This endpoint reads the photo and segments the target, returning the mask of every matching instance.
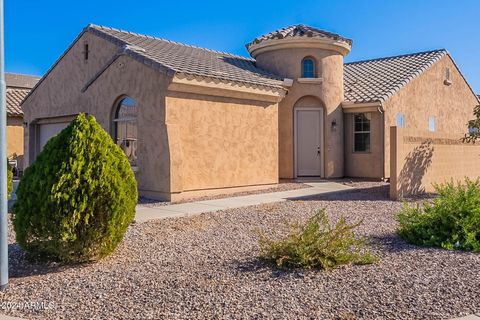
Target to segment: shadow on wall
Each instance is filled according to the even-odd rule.
[[[422,180],[431,164],[434,150],[433,144],[431,140],[429,140],[414,148],[406,157],[404,164],[398,178],[398,183],[399,193],[403,195],[412,195],[425,193],[425,187],[422,183]]]

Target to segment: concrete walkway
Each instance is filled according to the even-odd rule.
[[[470,315],[462,317],[450,319],[453,320],[480,320],[480,313],[476,315]]]
[[[152,220],[174,217],[179,217],[195,215],[203,213],[261,204],[278,202],[321,194],[351,190],[353,188],[338,183],[325,181],[323,182],[303,182],[311,187],[294,190],[250,195],[233,197],[211,200],[199,201],[186,203],[165,205],[154,207],[147,207],[144,205],[137,205],[135,222],[144,222]]]

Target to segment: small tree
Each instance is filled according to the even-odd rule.
[[[480,137],[480,105],[478,105],[474,108],[474,112],[475,119],[469,121],[468,124],[469,133],[465,135],[464,139],[462,139],[466,142],[471,143],[475,143]]]
[[[17,201],[13,207],[13,225],[19,245],[31,256],[69,262],[82,262],[96,260],[112,252],[122,239],[127,228],[134,217],[137,198],[137,188],[135,178],[126,156],[96,121],[94,117],[80,114],[71,124],[48,142],[33,164],[26,170],[17,190]]]
[[[12,191],[13,191],[13,173],[10,166],[7,161],[7,199],[10,200]]]

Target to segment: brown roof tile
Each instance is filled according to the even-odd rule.
[[[227,81],[278,88],[282,88],[281,86],[283,78],[261,69],[255,66],[255,60],[226,53],[191,46],[158,38],[101,26],[91,25],[86,30],[117,44],[122,46],[129,45],[127,54],[148,64],[150,64],[168,73],[183,73],[196,76],[214,78]]]
[[[8,87],[21,88],[28,89],[32,89],[40,79],[40,77],[27,75],[19,74],[7,73],[5,74],[6,86]]]
[[[22,108],[21,108],[20,104],[30,91],[29,89],[28,89],[7,88],[6,93],[6,103],[7,115],[10,116],[22,116],[23,114]]]
[[[369,60],[346,63],[344,66],[344,78],[345,100],[353,102],[363,102],[384,101],[389,98],[404,86],[423,72],[443,57],[449,53],[445,49],[437,50]]]
[[[251,42],[246,45],[247,49],[253,45],[258,44],[264,41],[268,40],[272,40],[288,38],[301,37],[306,37],[327,38],[335,40],[344,41],[350,45],[352,44],[352,40],[341,36],[341,35],[329,32],[312,27],[301,24],[295,25],[284,28],[268,33],[256,38]]]
[[[37,83],[40,79],[39,77],[21,74],[5,73],[6,89],[6,108],[8,116],[23,116],[23,111],[21,107],[21,103],[31,90]]]

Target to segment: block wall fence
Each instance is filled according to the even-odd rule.
[[[457,133],[432,132],[399,128],[393,125],[390,129],[390,163],[391,167],[390,188],[390,198],[396,200],[409,196],[434,191],[434,184],[452,181],[462,181],[467,177],[474,179],[480,177],[480,144],[465,143],[461,140],[465,134]]]

